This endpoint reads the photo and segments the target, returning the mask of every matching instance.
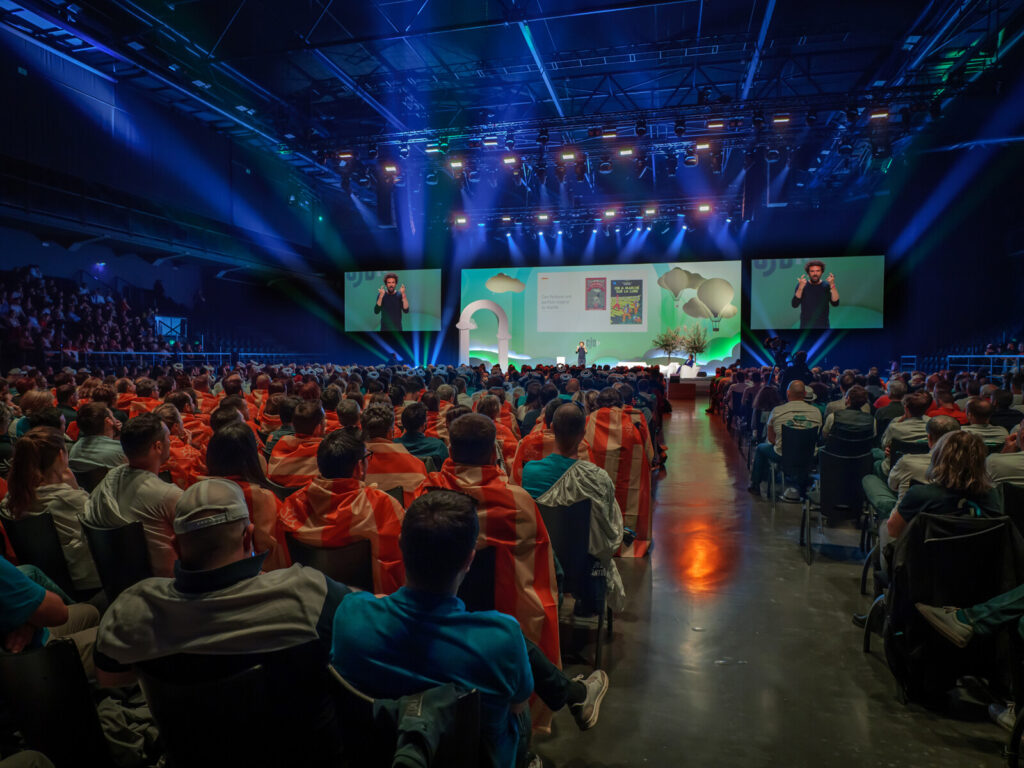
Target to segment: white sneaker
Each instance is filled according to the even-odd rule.
[[[801,498],[800,492],[794,487],[788,487],[781,497],[783,501],[792,502],[799,502]]]
[[[988,711],[991,720],[1008,731],[1012,732],[1014,728],[1016,717],[1014,704],[1011,702],[1009,706],[1003,707],[997,704],[989,704]]]

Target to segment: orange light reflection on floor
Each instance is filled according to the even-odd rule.
[[[704,596],[729,579],[737,565],[739,550],[736,541],[736,532],[723,515],[692,515],[674,527],[680,536],[680,548],[675,559],[675,568],[678,581],[686,590],[695,596]]]

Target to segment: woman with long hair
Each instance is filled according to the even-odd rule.
[[[287,567],[290,562],[282,531],[278,525],[278,512],[281,502],[273,491],[259,460],[257,443],[251,429],[240,421],[225,425],[216,431],[209,441],[206,457],[207,474],[211,477],[219,477],[234,481],[242,488],[249,511],[251,521],[254,525],[254,548],[257,553],[267,552],[264,570]]]
[[[9,520],[20,520],[30,515],[48,514],[52,517],[73,584],[78,591],[94,590],[102,586],[78,517],[85,509],[89,495],[79,487],[68,466],[68,455],[63,434],[51,427],[37,427],[28,431],[16,442],[7,479],[8,487],[7,495],[0,503],[0,517]]]
[[[1003,513],[1002,498],[986,471],[987,448],[979,437],[966,431],[958,430],[943,435],[932,448],[930,465],[928,470],[929,484],[912,485],[891,513],[886,526],[890,538],[897,538],[915,516],[923,512],[934,514],[974,514],[984,516],[999,516]]]

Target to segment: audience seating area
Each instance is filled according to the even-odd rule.
[[[1024,454],[1021,434],[1023,374],[997,356],[989,367],[963,371],[891,372],[810,368],[800,352],[786,368],[719,369],[711,383],[709,415],[726,422],[752,473],[749,492],[771,504],[771,511],[785,516],[788,502],[800,508],[798,543],[809,566],[816,555],[862,562],[860,593],[873,596],[870,608],[852,620],[864,629],[863,650],[872,654],[872,636],[882,636],[873,653],[891,670],[899,698],[963,718],[965,698],[984,714],[1012,733],[1005,749],[1011,765],[1019,764],[1024,723],[1014,705],[1023,694],[1020,619],[1024,612],[1024,587]],[[767,440],[780,439],[781,455]],[[970,680],[982,689],[964,692]]]
[[[57,601],[54,618],[35,617],[8,629],[0,659],[0,699],[20,705],[0,712],[0,744],[40,750],[59,766],[73,764],[66,743],[55,737],[66,718],[75,718],[81,756],[105,764],[110,749],[95,714],[101,686],[120,688],[111,707],[142,736],[132,740],[137,765],[156,765],[163,755],[169,765],[279,765],[298,738],[307,748],[303,765],[392,765],[393,755],[423,746],[411,733],[429,732],[423,765],[498,765],[485,748],[478,691],[449,684],[385,695],[350,680],[328,665],[331,615],[301,635],[281,617],[262,616],[281,628],[269,636],[256,631],[251,650],[222,638],[223,626],[175,625],[172,637],[152,637],[161,653],[119,636],[122,618],[154,581],[221,584],[228,569],[174,573],[172,539],[196,535],[181,522],[185,502],[209,509],[217,480],[239,489],[251,528],[242,545],[257,553],[267,588],[292,577],[294,563],[315,571],[327,586],[324,611],[340,586],[394,596],[406,581],[397,536],[410,506],[444,488],[471,496],[485,532],[458,595],[470,609],[496,609],[517,618],[531,653],[559,665],[562,654],[587,666],[575,679],[547,669],[584,693],[563,700],[581,728],[592,726],[608,680],[601,668],[603,647],[613,642],[613,616],[625,603],[613,556],[634,557],[652,544],[650,474],[666,463],[660,423],[666,410],[666,383],[658,369],[547,368],[511,370],[443,366],[424,369],[258,363],[217,371],[210,366],[56,370],[24,363],[0,381],[0,490],[9,489],[0,506],[5,559],[23,575],[0,577],[0,602],[13,599],[18,577]],[[576,497],[559,484],[559,474],[579,456],[597,463],[575,479]],[[547,728],[556,709],[539,689],[530,710],[535,728]],[[543,483],[532,471],[555,455],[565,463]],[[482,434],[491,443],[470,454],[465,447]],[[113,305],[96,316],[103,321],[129,310]],[[103,719],[107,740],[124,739]],[[518,752],[523,765],[540,765],[530,753]],[[54,306],[76,307],[75,301],[54,296]],[[26,283],[7,284],[7,300]],[[224,641],[214,656],[202,649]],[[251,739],[254,727],[268,738]]]

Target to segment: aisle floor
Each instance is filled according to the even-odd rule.
[[[900,705],[878,641],[871,655],[861,653],[861,631],[851,624],[851,614],[866,610],[869,598],[859,596],[860,560],[817,557],[809,568],[797,543],[800,505],[780,503],[773,517],[770,505],[748,494],[746,463],[719,418],[704,414],[705,402],[676,402],[664,428],[670,463],[655,483],[654,552],[648,559],[618,561],[631,602],[614,624],[614,638],[605,647],[604,665],[612,683],[595,728],[581,734],[566,711],[557,715],[551,736],[535,736],[534,747],[550,768],[610,768],[622,766],[922,766],[998,766],[1006,732],[991,723],[949,720],[916,706]],[[835,533],[836,543],[857,545],[853,531]],[[589,670],[580,664],[566,664],[570,675]]]

